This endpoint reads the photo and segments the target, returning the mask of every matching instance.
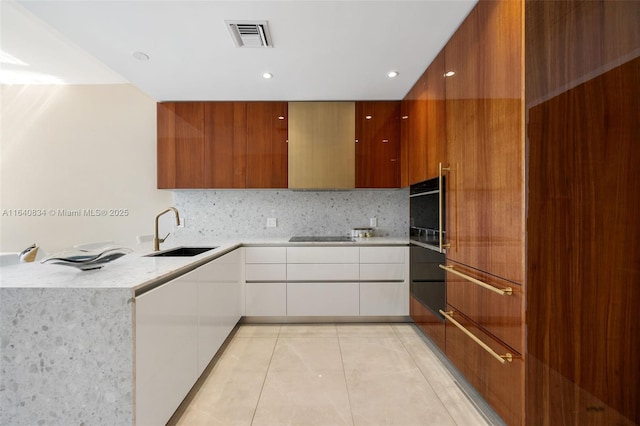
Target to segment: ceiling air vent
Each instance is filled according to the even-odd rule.
[[[273,47],[267,21],[231,21],[227,20],[225,21],[230,31],[233,39],[237,47],[255,47],[260,48],[269,47]]]

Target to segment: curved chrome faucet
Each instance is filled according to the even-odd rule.
[[[158,223],[160,216],[172,210],[175,214],[176,220],[176,225],[179,226],[180,224],[179,211],[174,207],[169,207],[156,215],[155,220],[155,224],[154,241],[153,239],[154,245],[154,251],[160,251],[160,243],[164,242],[170,234],[169,232],[164,238],[160,239],[158,233]]]

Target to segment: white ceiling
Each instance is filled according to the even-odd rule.
[[[98,1],[20,0],[16,8],[24,8],[64,36],[69,45],[75,44],[89,54],[85,60],[95,58],[115,72],[103,78],[117,80],[121,76],[157,100],[378,100],[403,98],[474,5],[477,0],[379,1],[322,0],[256,1],[198,1],[176,0]],[[236,48],[224,20],[268,20],[274,48]],[[135,60],[131,54],[137,50],[150,56],[148,61]],[[36,47],[37,54],[53,60],[50,49]],[[5,51],[4,15],[2,50],[20,58],[21,52]],[[400,72],[398,77],[390,80],[386,75],[391,69]],[[268,71],[275,76],[267,81],[260,76]],[[65,82],[74,83],[70,77],[60,76]]]

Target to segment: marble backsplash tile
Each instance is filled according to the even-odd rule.
[[[185,228],[175,228],[175,239],[182,244],[206,243],[224,238],[287,238],[294,235],[347,235],[353,227],[368,227],[370,218],[376,217],[378,225],[373,235],[384,237],[408,237],[409,201],[408,188],[392,190],[313,191],[272,190],[174,190],[174,204],[185,219]],[[277,218],[277,226],[271,229],[266,226],[268,218]]]

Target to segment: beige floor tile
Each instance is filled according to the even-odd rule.
[[[295,324],[293,325],[282,325],[280,330],[279,337],[337,337],[336,324]]]
[[[353,425],[344,375],[340,372],[331,372],[319,374],[304,372],[270,372],[266,379],[254,418],[252,426],[330,426]]]
[[[257,371],[266,372],[272,357],[277,339],[274,337],[260,337],[248,338],[235,336],[214,366],[214,372]]]
[[[478,411],[474,405],[455,383],[454,378],[448,370],[425,344],[424,342],[420,341],[409,340],[404,343],[419,369],[435,391],[437,396],[442,402],[451,416],[458,425],[464,426],[489,425],[484,417]]]
[[[199,423],[202,418],[203,424],[224,426],[239,425],[250,426],[260,395],[265,377],[265,372],[247,371],[238,371],[233,374],[220,374],[211,376],[200,389],[192,401],[189,407],[178,424],[188,426]]]
[[[280,325],[262,324],[248,324],[246,325],[242,325],[237,331],[235,337],[278,337],[279,332],[281,327]]]
[[[276,371],[319,372],[330,371],[343,371],[340,349],[337,336],[328,338],[312,337],[278,338],[269,368],[269,372]]]
[[[454,422],[443,405],[418,369],[414,368],[410,370],[380,373],[364,372],[355,372],[347,375],[347,383],[354,422],[355,426],[380,426],[384,425],[415,426],[429,425],[434,426],[455,426]]]
[[[384,373],[388,372],[403,371],[416,368],[416,364],[403,345],[396,337],[387,337],[384,335],[381,337],[341,337],[339,339],[344,368],[347,374],[354,371],[360,371],[379,372]]]

